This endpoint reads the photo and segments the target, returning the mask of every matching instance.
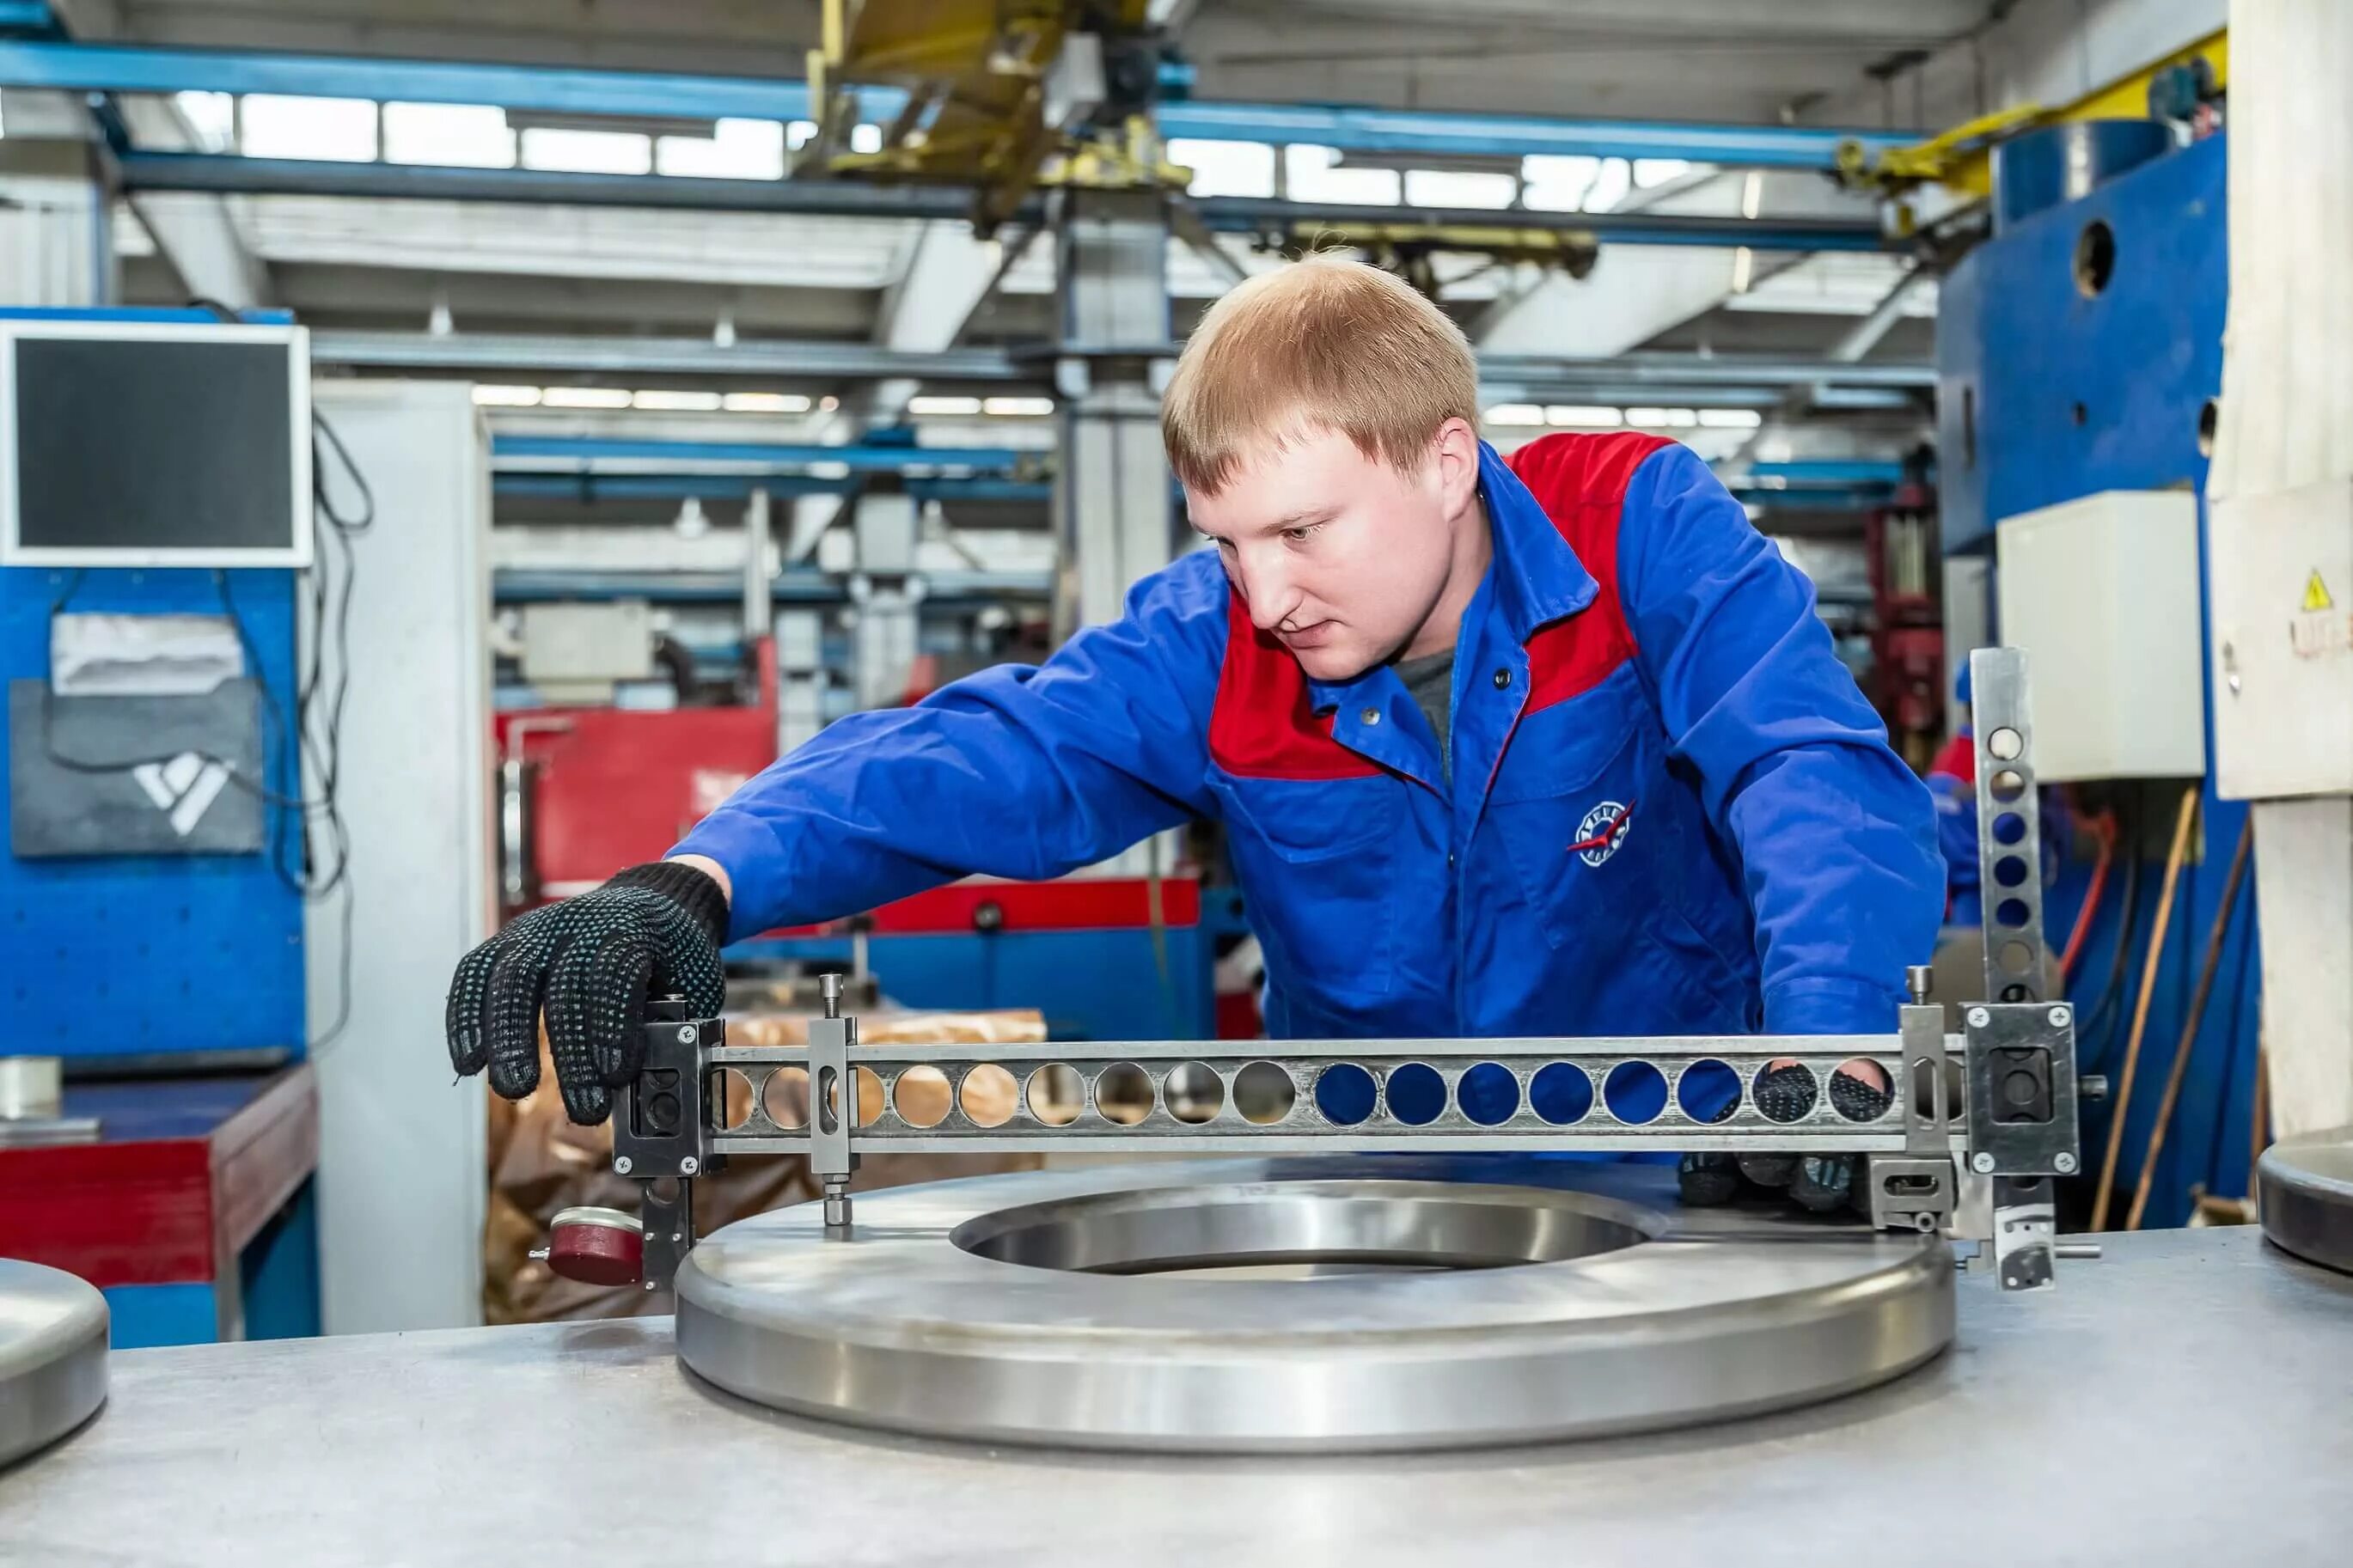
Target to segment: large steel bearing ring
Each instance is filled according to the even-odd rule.
[[[2266,1148],[2257,1164],[2257,1195],[2261,1223],[2271,1242],[2306,1259],[2341,1271],[2353,1272],[2353,1128],[2339,1128],[2285,1138]]]
[[[814,1203],[727,1226],[696,1247],[676,1278],[678,1353],[694,1373],[746,1399],[797,1413],[920,1434],[990,1441],[1124,1449],[1312,1452],[1464,1447],[1630,1432],[1737,1416],[1823,1399],[1882,1383],[1936,1355],[1954,1334],[1953,1258],[1943,1240],[1690,1210],[1623,1194],[1660,1192],[1633,1171],[1555,1162],[1390,1159],[1146,1164],[1000,1175],[861,1194],[849,1236],[828,1237]]]
[[[56,1442],[90,1419],[106,1399],[110,1311],[101,1292],[77,1277],[49,1267],[0,1258],[0,1467]]]

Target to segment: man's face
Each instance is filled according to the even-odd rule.
[[[1192,526],[1216,543],[1229,578],[1246,600],[1254,625],[1278,637],[1315,680],[1347,681],[1399,653],[1428,621],[1447,584],[1452,551],[1443,462],[1431,459],[1410,474],[1365,454],[1342,434],[1314,427],[1280,450],[1267,445],[1217,495],[1186,491]]]

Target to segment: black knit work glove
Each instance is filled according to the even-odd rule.
[[[682,994],[695,1016],[715,1016],[725,1002],[720,952],[729,912],[718,882],[690,865],[663,862],[628,868],[588,893],[528,911],[459,960],[447,1002],[446,1027],[452,1065],[461,1076],[488,1069],[491,1088],[504,1098],[520,1099],[536,1089],[540,1075],[536,1026],[543,1009],[565,1111],[575,1124],[600,1123],[611,1113],[611,1088],[627,1084],[641,1068],[646,1005],[651,994]]]
[[[1815,1214],[1833,1212],[1851,1202],[1861,1159],[1853,1154],[1807,1155],[1781,1154],[1686,1154],[1680,1164],[1679,1185],[1683,1202],[1704,1207],[1730,1203],[1751,1187],[1782,1191],[1798,1205]],[[1817,1090],[1813,1075],[1801,1066],[1792,1064],[1768,1068],[1758,1077],[1754,1096],[1757,1108],[1775,1121],[1792,1122],[1812,1112]],[[1831,1076],[1830,1089],[1832,1103],[1841,1115],[1859,1123],[1874,1121],[1886,1110],[1893,1090],[1842,1069]],[[1716,1120],[1725,1120],[1737,1110],[1737,1103],[1726,1105]]]

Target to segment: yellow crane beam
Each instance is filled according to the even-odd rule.
[[[2003,110],[1960,125],[1912,147],[1894,149],[1874,156],[1853,142],[1841,147],[1838,155],[1841,173],[1850,184],[1896,193],[1925,184],[1940,184],[1962,195],[1982,197],[1991,194],[1991,153],[1997,143],[2027,131],[2053,124],[2088,120],[2148,118],[2151,83],[2167,73],[2202,60],[2217,90],[2228,87],[2228,30],[2220,30],[2116,80],[2055,108],[2031,103]]]

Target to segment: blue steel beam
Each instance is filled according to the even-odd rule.
[[[757,487],[778,500],[814,494],[851,494],[859,489],[855,481],[821,479],[799,475],[593,473],[583,474],[534,471],[500,471],[493,475],[493,492],[500,497],[591,501],[711,500],[744,500]],[[918,500],[1009,502],[1044,505],[1051,500],[1050,483],[982,477],[967,478],[907,477],[901,487]]]
[[[56,20],[46,0],[0,0],[0,34],[20,33],[40,35],[53,34],[56,30]]]
[[[0,87],[40,88],[71,91],[166,94],[187,91],[326,97],[439,104],[487,105],[533,113],[695,120],[730,118],[794,121],[812,118],[805,81],[536,66],[86,43],[10,42],[0,46]],[[904,106],[906,95],[897,89],[862,89],[862,112],[887,121]]]
[[[1160,104],[1155,114],[1164,137],[1276,144],[1314,143],[1356,153],[1464,156],[1577,156],[1683,160],[1740,168],[1831,170],[1839,144],[1852,138],[1874,151],[1911,144],[1918,136],[1834,127],[1687,123],[1406,110],[1351,106],[1186,101]]]
[[[528,112],[710,120],[737,118],[788,121],[812,118],[806,82],[788,79],[120,45],[25,42],[0,47],[0,86],[166,94],[185,90],[333,97],[443,104],[480,104]],[[1267,143],[1308,142],[1363,153],[1515,156],[1533,154],[1687,160],[1735,167],[1831,170],[1837,145],[1852,137],[1874,149],[1905,144],[1916,137],[1831,127],[1656,122],[1402,110],[1367,107],[1180,101],[1157,108],[1164,136]],[[885,122],[905,107],[905,92],[872,85],[860,89],[860,114]],[[0,13],[43,11],[5,0]]]
[[[840,445],[693,441],[539,436],[507,434],[492,436],[492,467],[501,472],[587,473],[596,464],[661,464],[666,471],[676,471],[690,464],[724,464],[784,473],[831,463],[854,472],[905,473],[911,468],[965,468],[1002,474],[1049,454],[1009,447],[958,447],[910,445]]]
[[[501,604],[570,600],[643,599],[664,603],[741,603],[744,584],[741,573],[673,573],[501,568],[493,573],[492,599]],[[1051,588],[1050,574],[978,572],[924,572],[927,605],[949,599],[987,600],[1012,597],[1043,597]],[[846,602],[849,589],[844,579],[805,566],[782,571],[773,581],[775,599],[779,603],[818,604]]]
[[[1765,489],[1834,488],[1865,486],[1894,486],[1905,479],[1905,467],[1900,461],[1862,459],[1803,459],[1776,462],[1756,462],[1748,468],[1751,481],[1762,481]]]

